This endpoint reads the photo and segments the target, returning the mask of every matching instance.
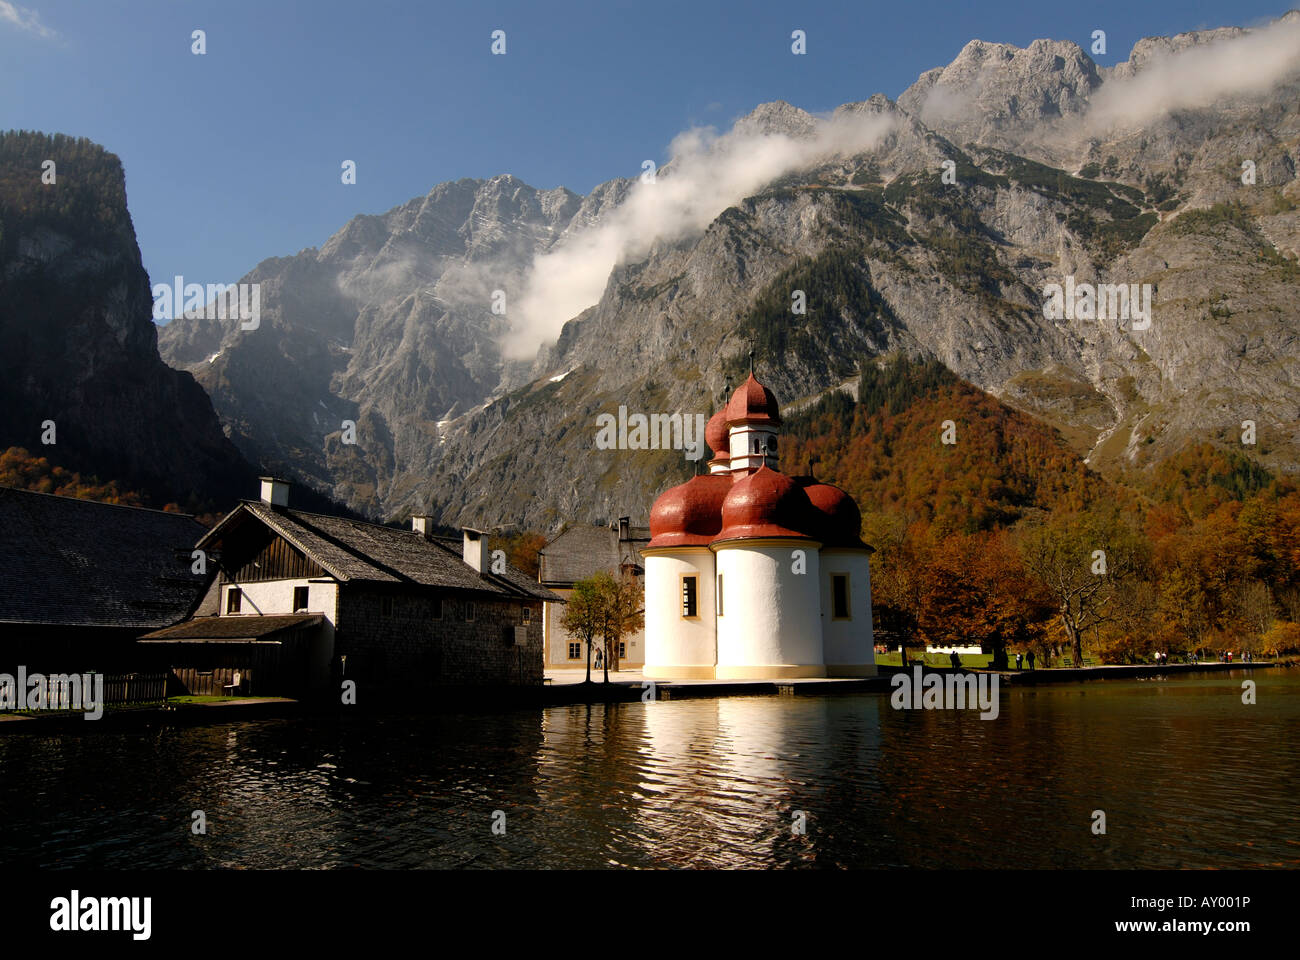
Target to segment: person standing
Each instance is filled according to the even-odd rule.
[[[1034,671],[1035,657],[1034,653],[1031,649],[1027,655],[1027,664],[1030,671]]]
[[[1021,652],[1017,652],[1016,657],[1016,667],[1017,671],[1022,669],[1023,654]]]

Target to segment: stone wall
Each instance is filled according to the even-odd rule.
[[[458,592],[406,592],[368,585],[344,585],[340,591],[335,641],[335,663],[341,677],[357,681],[359,701],[368,685],[383,685],[386,691],[400,695],[405,690],[452,685],[538,685],[542,682],[543,652],[542,602],[497,599]],[[515,626],[526,626],[526,643],[516,646],[514,632]],[[435,597],[442,598],[442,617],[434,617]],[[523,624],[523,607],[531,607],[531,622]],[[466,620],[467,604],[474,603],[474,620]]]

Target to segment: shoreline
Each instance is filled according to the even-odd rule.
[[[155,707],[109,710],[89,727],[82,713],[53,713],[35,716],[0,712],[0,733],[88,732],[106,726],[116,730],[138,726],[187,726],[307,716],[342,717],[349,711],[330,709],[286,698],[267,698]],[[604,681],[551,683],[532,688],[460,689],[438,692],[435,703],[412,704],[404,701],[400,707],[356,708],[352,711],[366,716],[464,711],[477,713],[519,709],[634,702],[642,700],[648,692],[645,679],[638,676]],[[654,681],[654,699],[667,701],[745,696],[808,697],[890,692],[895,674],[911,675],[915,667],[890,667],[869,678],[812,678],[769,680],[718,680]],[[1155,665],[1124,665],[1024,670],[962,669],[962,673],[997,674],[1002,682],[1019,686],[1139,678],[1163,679],[1180,675],[1265,669],[1293,665],[1294,661],[1281,661]],[[954,672],[952,667],[924,666],[924,673],[945,675]]]

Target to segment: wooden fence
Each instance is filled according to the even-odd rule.
[[[167,699],[170,671],[161,673],[144,673],[108,674],[104,675],[104,704],[109,705],[123,705],[161,703]]]

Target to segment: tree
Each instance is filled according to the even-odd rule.
[[[1280,654],[1300,651],[1300,624],[1280,620],[1275,622],[1271,628],[1262,638],[1261,644],[1265,650],[1271,650],[1274,658]]]
[[[547,539],[543,534],[530,532],[518,532],[494,542],[493,547],[504,550],[507,563],[531,577],[537,578],[540,567],[539,553],[547,544]]]
[[[644,593],[630,572],[616,578],[604,572],[594,575],[602,604],[602,610],[600,634],[604,643],[604,682],[608,683],[611,661],[618,670],[618,647],[624,637],[641,629],[644,623]]]
[[[1125,599],[1124,592],[1134,580],[1145,559],[1142,540],[1113,512],[1099,510],[1094,512],[1052,516],[1047,522],[1030,527],[1021,537],[1020,550],[1028,571],[1050,593],[1060,622],[1073,649],[1076,664],[1083,662],[1083,634],[1119,617]]]
[[[1003,533],[964,534],[955,532],[936,546],[923,573],[925,587],[919,627],[928,641],[948,645],[977,642],[983,650],[992,651],[995,669],[1006,669],[1008,645],[1028,646],[1041,635],[1054,610],[1042,587],[1028,578],[1020,558]]]
[[[1239,584],[1236,596],[1236,615],[1241,628],[1241,645],[1244,651],[1257,652],[1261,643],[1261,638],[1268,633],[1275,619],[1273,598],[1271,592],[1266,584],[1258,580],[1249,580]]]
[[[569,635],[580,637],[586,649],[586,674],[585,683],[591,683],[591,656],[593,639],[604,627],[605,606],[597,576],[575,582],[560,619],[560,625]]]
[[[641,629],[644,623],[643,594],[631,573],[617,578],[606,572],[600,571],[575,583],[561,619],[561,626],[572,636],[581,637],[587,649],[586,682],[591,683],[591,651],[597,637],[602,641],[604,682],[608,683],[612,660],[617,671],[618,645],[624,637]]]
[[[924,590],[920,538],[915,531],[910,531],[900,522],[889,523],[877,516],[867,518],[867,535],[877,550],[870,558],[873,607],[873,622],[880,633],[893,637],[899,642],[902,666],[907,667],[907,647],[915,642],[924,605]]]

